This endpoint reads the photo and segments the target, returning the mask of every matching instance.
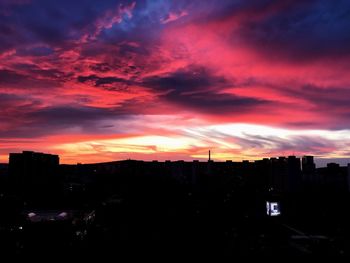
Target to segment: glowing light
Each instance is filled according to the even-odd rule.
[[[266,207],[267,215],[270,216],[279,216],[281,214],[280,207],[280,203],[278,202],[271,202],[267,201],[266,203]]]
[[[32,212],[30,212],[29,214],[28,212],[28,217],[31,218],[36,216],[36,214]]]
[[[60,213],[58,216],[61,217],[67,217],[68,214],[65,212]]]

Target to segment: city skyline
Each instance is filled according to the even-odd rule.
[[[177,163],[177,162],[196,163],[214,162],[219,163],[247,163],[247,162],[251,164],[258,163],[262,161],[267,161],[286,160],[290,158],[295,158],[300,161],[300,168],[302,168],[302,160],[310,160],[315,166],[315,168],[323,168],[333,164],[343,167],[350,167],[349,159],[335,159],[339,162],[334,162],[334,160],[325,158],[322,159],[316,158],[312,155],[302,155],[304,156],[287,155],[271,156],[258,159],[254,159],[246,160],[248,159],[235,160],[231,159],[221,160],[213,160],[211,156],[211,150],[208,151],[207,159],[185,159],[176,159],[172,160],[170,159],[160,160],[152,158],[148,159],[134,159],[130,158],[110,161],[106,162],[100,162],[84,163],[80,162],[64,163],[60,163],[60,155],[51,152],[49,153],[38,152],[31,150],[23,150],[23,151],[8,153],[8,163],[0,163],[6,165],[11,162],[11,156],[20,156],[24,154],[31,156],[33,154],[38,156],[42,155],[57,158],[59,165],[85,165],[104,164],[120,162],[129,161],[144,162],[155,163],[153,162],[168,163],[172,162]]]
[[[284,1],[104,1],[98,4],[94,1],[14,1],[0,0],[0,163],[8,162],[8,153],[29,150],[58,154],[62,163],[96,163],[127,159],[152,160],[207,160],[208,150],[212,150],[212,159],[216,161],[232,160],[236,161],[261,159],[266,157],[315,155],[318,166],[332,161],[346,165],[350,154],[350,111],[348,100],[350,93],[350,78],[348,74],[350,50],[350,40],[348,36],[350,5],[347,1],[310,1],[306,2]]]

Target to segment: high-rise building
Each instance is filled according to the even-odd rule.
[[[59,156],[57,155],[47,154],[30,151],[24,151],[21,153],[10,153],[9,158],[9,174],[13,189],[16,193],[26,198],[38,197],[45,198],[52,194],[58,185],[58,178]]]
[[[349,193],[350,191],[350,163],[348,163],[347,166],[347,189]]]
[[[283,156],[278,158],[270,158],[271,166],[269,173],[269,182],[270,187],[278,192],[293,192],[298,191],[301,183],[301,170],[300,159],[294,156],[284,157]]]
[[[303,156],[302,159],[302,170],[303,182],[304,186],[308,188],[309,190],[312,189],[313,189],[319,186],[320,182],[319,178],[316,172],[316,167],[314,161],[314,157],[312,156]]]
[[[303,156],[302,159],[302,170],[304,174],[311,174],[315,172],[316,166],[315,168],[314,157],[312,156]]]
[[[300,190],[300,187],[302,182],[302,178],[301,167],[300,158],[298,158],[295,156],[288,156],[287,161],[288,166],[287,171],[288,171],[287,188],[289,192],[295,192]]]

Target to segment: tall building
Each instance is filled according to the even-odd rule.
[[[316,172],[316,167],[314,161],[314,157],[312,156],[303,156],[302,159],[302,171],[303,181],[304,187],[305,187],[310,190],[312,189],[316,189],[319,186],[320,182],[319,178]]]
[[[290,192],[295,192],[299,191],[301,186],[302,180],[301,165],[300,160],[301,159],[294,156],[288,156],[287,161],[288,168],[287,169],[288,173],[287,186],[287,190]]]
[[[302,171],[305,177],[305,180],[309,181],[313,179],[308,177],[311,177],[314,173],[315,175],[316,167],[314,161],[314,157],[312,156],[303,156],[302,159]]]
[[[347,189],[349,193],[350,191],[350,163],[348,163],[347,166]]]
[[[13,189],[13,191],[27,199],[45,198],[48,197],[54,193],[58,186],[58,178],[59,156],[57,155],[47,154],[30,151],[24,151],[21,153],[10,153],[9,158],[9,174]]]
[[[302,159],[302,170],[304,174],[311,174],[315,172],[316,166],[315,168],[314,157],[312,156],[303,156]]]
[[[284,157],[283,156],[278,158],[270,158],[271,166],[269,176],[269,184],[271,188],[279,192],[295,192],[300,190],[301,180],[301,168],[300,159],[294,156]]]

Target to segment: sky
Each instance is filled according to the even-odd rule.
[[[141,1],[89,0],[0,0],[0,162],[8,162],[8,153],[30,150],[59,154],[61,163],[91,163],[127,159],[156,160],[206,160],[210,148],[213,160],[250,160],[283,155],[313,155],[326,161],[348,162],[350,154],[350,3],[346,0],[293,1],[289,0],[236,0],[224,1],[197,0],[189,1],[145,0]]]

